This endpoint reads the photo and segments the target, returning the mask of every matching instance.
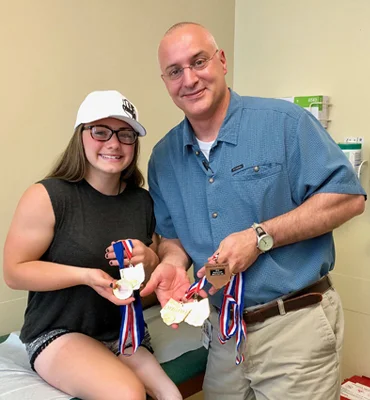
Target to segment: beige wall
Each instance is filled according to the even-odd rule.
[[[208,27],[229,56],[230,62],[229,84],[232,84],[234,33],[234,0],[179,0],[175,2],[168,0],[32,0],[0,1],[0,16],[1,60],[0,66],[1,94],[0,98],[2,153],[0,160],[1,182],[1,206],[0,243],[3,248],[8,228],[17,203],[27,186],[43,177],[70,139],[78,106],[89,91],[104,89],[118,89],[139,107],[140,121],[148,128],[148,136],[143,139],[140,165],[146,176],[146,165],[153,145],[171,127],[181,119],[181,112],[176,109],[169,98],[160,78],[156,58],[157,45],[163,33],[174,23],[185,20],[197,21]],[[11,291],[0,278],[0,335],[16,330],[21,327],[26,298],[26,292]]]
[[[368,95],[370,91],[370,54],[369,50],[370,36],[370,2],[366,0],[314,0],[308,1],[286,0],[236,0],[234,78],[234,89],[241,94],[268,97],[279,97],[322,94],[330,96],[332,101],[330,133],[337,142],[348,136],[363,136],[365,140],[365,157],[369,159],[370,135],[368,124]],[[343,368],[343,376],[348,377],[354,374],[370,375],[370,214],[368,204],[366,212],[335,231],[337,261],[333,277],[343,300],[346,322]],[[365,190],[369,191],[369,166],[361,178]]]

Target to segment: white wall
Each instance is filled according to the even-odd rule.
[[[309,1],[285,0],[236,0],[235,27],[234,89],[241,94],[268,97],[280,97],[306,95],[329,95],[333,104],[330,115],[332,120],[327,130],[337,142],[348,136],[363,136],[365,140],[364,156],[369,159],[370,139],[368,116],[370,85],[370,2],[366,0],[313,0]],[[370,213],[368,205],[365,213],[335,231],[337,261],[333,278],[342,298],[345,311],[346,324],[343,360],[343,377],[359,374],[370,375]],[[361,178],[365,190],[369,191],[369,166]]]

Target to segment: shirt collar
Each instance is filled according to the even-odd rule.
[[[192,127],[188,119],[185,116],[183,127],[183,133],[184,143],[184,147],[194,145],[196,142],[196,140],[194,132]]]
[[[241,96],[234,92],[233,90],[229,89],[230,93],[230,101],[226,115],[217,137],[215,141],[215,145],[219,141],[223,141],[235,145],[237,145],[238,134],[242,110],[240,106],[242,101]],[[186,149],[188,146],[192,146],[196,144],[196,140],[194,132],[189,120],[185,116],[183,127],[183,136],[184,154],[186,153]]]

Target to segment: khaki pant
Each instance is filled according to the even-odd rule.
[[[334,289],[329,289],[323,296],[323,300],[319,304],[268,319],[264,322],[247,326],[247,338],[244,363],[236,367],[235,362],[235,336],[223,345],[218,342],[218,316],[216,311],[212,311],[210,318],[213,328],[213,339],[211,343],[203,389],[207,400],[338,400],[340,389],[340,356],[343,339],[344,322],[342,308],[339,296]]]

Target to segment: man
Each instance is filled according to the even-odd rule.
[[[154,201],[157,224],[156,230],[162,237],[159,252],[161,262],[141,295],[146,295],[155,290],[162,306],[171,298],[179,300],[189,285],[185,270],[193,263],[198,278],[204,275],[204,263],[218,256],[218,263],[228,263],[232,274],[242,273],[245,280],[244,302],[247,333],[244,363],[235,366],[235,340],[229,340],[222,346],[217,339],[218,330],[217,313],[221,307],[223,293],[212,288],[209,292],[213,310],[210,317],[213,329],[213,340],[210,346],[204,389],[206,399],[330,400],[339,399],[339,362],[343,333],[343,315],[340,301],[327,276],[334,266],[333,229],[363,212],[365,196],[352,167],[337,145],[313,116],[302,108],[281,100],[241,97],[227,87],[225,80],[227,65],[225,54],[205,28],[195,23],[179,23],[170,28],[163,37],[158,52],[162,78],[173,101],[185,113],[185,119],[168,133],[155,147],[149,163],[149,186]]]

